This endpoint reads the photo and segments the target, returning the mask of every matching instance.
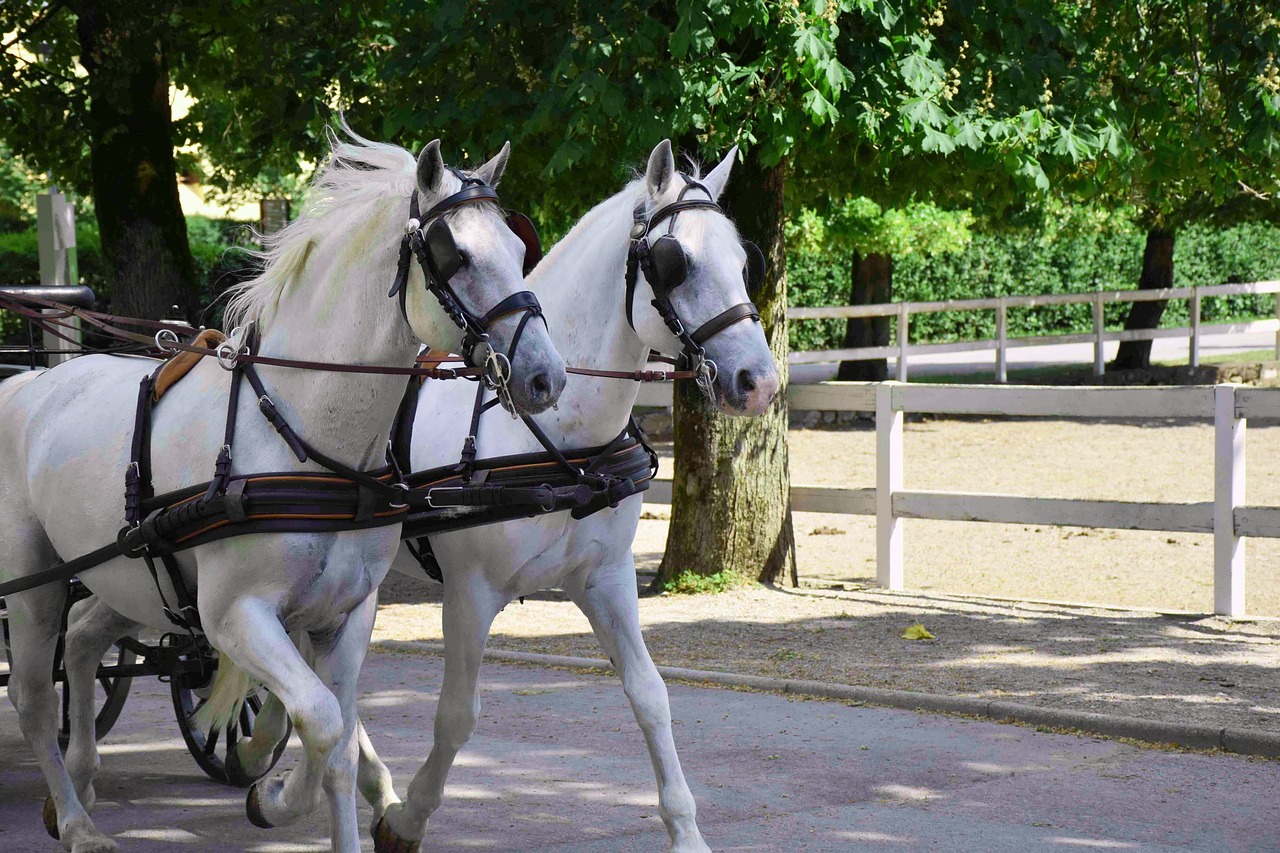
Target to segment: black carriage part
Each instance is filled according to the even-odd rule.
[[[138,657],[135,649],[124,638],[114,643],[104,655],[96,674],[95,740],[102,740],[118,719],[126,700],[134,674],[156,674],[135,665]],[[77,580],[69,582],[67,599],[63,609],[61,627],[54,655],[52,677],[55,686],[60,686],[60,723],[58,737],[60,746],[65,749],[70,740],[70,697],[66,686],[66,674],[64,666],[65,636],[68,616],[73,605],[90,596],[90,592]],[[0,598],[0,635],[3,639],[5,658],[11,669],[12,663],[9,635],[8,616],[3,598]],[[0,686],[7,686],[10,675],[0,672]]]

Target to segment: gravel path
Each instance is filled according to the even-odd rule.
[[[755,588],[707,596],[660,596],[641,599],[641,619],[650,653],[660,665],[813,680],[1008,701],[1173,722],[1273,731],[1280,725],[1280,622],[1234,623],[1222,619],[983,600],[933,594],[888,593],[876,590],[780,590]],[[585,657],[602,656],[584,616],[560,595],[551,593],[509,606],[495,621],[490,647],[510,650]],[[374,641],[442,640],[439,586],[396,576],[384,585],[384,600],[400,600],[380,607]],[[907,641],[900,635],[918,621],[937,637],[931,641]]]

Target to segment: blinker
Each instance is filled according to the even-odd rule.
[[[767,266],[765,257],[761,249],[752,242],[743,240],[742,245],[746,253],[746,263],[744,269],[744,280],[748,296],[753,299],[763,285]]]
[[[679,241],[674,236],[665,235],[654,241],[649,250],[649,262],[652,273],[650,280],[651,285],[667,293],[684,282],[688,274],[687,258]]]
[[[453,237],[451,229],[444,221],[438,219],[428,228],[423,236],[427,259],[433,276],[438,281],[447,282],[465,263]]]
[[[533,223],[524,213],[512,212],[507,215],[506,223],[510,230],[520,238],[525,248],[522,271],[526,277],[542,259],[542,253],[539,236]]]

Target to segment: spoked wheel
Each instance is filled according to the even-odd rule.
[[[269,766],[258,776],[249,776],[234,759],[228,768],[227,757],[240,740],[251,738],[258,715],[267,696],[267,692],[261,688],[246,698],[234,718],[223,727],[211,730],[197,729],[191,717],[209,698],[212,679],[206,679],[203,684],[193,684],[190,676],[175,676],[171,681],[171,692],[176,719],[189,752],[203,771],[211,778],[223,784],[238,787],[249,787],[276,764],[285,750],[292,727],[291,722],[287,727],[285,734],[275,746]]]
[[[95,738],[100,741],[111,729],[119,717],[127,698],[133,677],[120,677],[106,674],[99,670],[95,694]],[[64,668],[64,637],[60,635],[56,648],[53,665],[56,689],[60,696],[60,725],[58,738],[60,746],[65,749],[69,743],[70,733],[70,695],[64,678],[59,679],[57,674]],[[125,646],[127,639],[116,643],[105,653],[101,663],[102,668],[117,665],[127,666],[135,663],[138,657],[133,650]],[[12,662],[7,617],[3,599],[0,599],[0,630],[3,634],[5,659],[12,672]]]

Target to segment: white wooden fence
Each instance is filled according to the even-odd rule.
[[[1142,530],[1212,533],[1214,537],[1214,610],[1221,615],[1244,616],[1245,568],[1244,537],[1280,538],[1280,507],[1245,506],[1245,442],[1248,417],[1280,418],[1280,390],[1231,385],[1176,387],[1080,387],[925,385],[832,382],[791,387],[787,403],[793,408],[875,413],[877,437],[876,486],[869,488],[791,485],[791,501],[795,511],[876,516],[878,585],[895,590],[904,589],[903,535],[905,518]],[[911,490],[903,488],[903,412],[943,414],[1112,418],[1212,418],[1215,426],[1215,488],[1212,502],[1153,503]],[[662,479],[654,483],[644,498],[653,503],[671,503],[671,481]],[[660,395],[648,392],[644,404],[659,403]]]
[[[1276,332],[1275,353],[1280,361],[1280,298],[1277,302],[1276,318],[1239,323],[1206,325],[1200,323],[1201,303],[1204,298],[1246,294],[1280,293],[1280,281],[1261,282],[1142,291],[1113,291],[922,302],[908,302],[850,306],[788,308],[788,318],[793,321],[844,318],[898,317],[895,345],[888,346],[792,352],[788,361],[793,364],[822,363],[895,357],[897,381],[907,382],[909,356],[917,355],[994,350],[996,382],[1007,382],[1007,354],[1008,348],[1076,343],[1093,343],[1093,374],[1101,377],[1104,371],[1104,342],[1113,341],[1153,340],[1158,338],[1187,337],[1190,365],[1200,365],[1200,335],[1269,331]],[[907,344],[911,314],[917,314],[976,310],[995,310],[996,338],[984,340],[933,344]],[[1008,309],[1091,303],[1093,332],[1055,335],[1012,337],[1006,335]],[[1105,331],[1102,307],[1108,303],[1174,300],[1187,298],[1190,322],[1188,327]]]

